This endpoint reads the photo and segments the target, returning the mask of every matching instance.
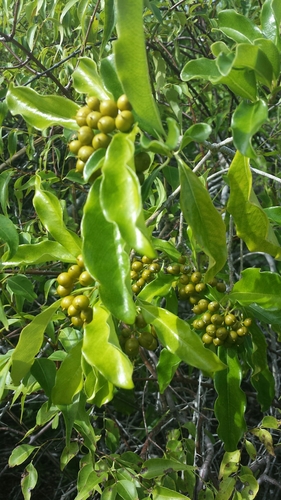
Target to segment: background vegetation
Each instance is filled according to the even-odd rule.
[[[253,1],[129,0],[9,1],[0,3],[1,88],[0,93],[0,253],[1,257],[0,334],[0,371],[1,491],[5,498],[94,499],[260,499],[280,496],[280,336],[281,332],[280,223],[280,94],[281,8],[278,0]],[[76,119],[89,96],[116,101],[125,92],[133,108],[134,123],[126,130],[111,130],[109,147],[95,150],[79,171],[76,154],[69,145],[81,133]],[[63,305],[59,277],[78,263],[82,266],[67,295],[85,297],[88,316],[81,320],[70,317]]]

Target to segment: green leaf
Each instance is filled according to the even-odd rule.
[[[130,480],[118,480],[117,485],[117,492],[119,496],[125,500],[136,500],[139,498],[135,483],[132,479]]]
[[[168,294],[171,288],[172,284],[175,280],[174,276],[166,274],[163,272],[159,272],[155,280],[145,286],[138,295],[139,298],[148,302],[151,302],[154,297],[159,296],[164,296]]]
[[[246,397],[240,386],[242,375],[242,368],[235,348],[226,349],[222,347],[218,349],[220,360],[228,366],[228,370],[216,372],[214,377],[215,387],[218,397],[215,403],[215,415],[219,422],[218,431],[219,438],[223,441],[226,451],[231,452],[236,450],[238,443],[246,429],[244,414],[246,406]]]
[[[7,95],[7,101],[9,109],[13,115],[20,114],[28,124],[40,130],[43,130],[52,125],[58,125],[71,130],[77,130],[78,127],[74,117],[79,107],[76,103],[66,98],[54,95],[48,95],[42,96],[30,88],[24,87],[16,87],[11,83]]]
[[[255,303],[266,309],[269,309],[273,307],[277,308],[281,308],[281,278],[279,274],[267,271],[262,272],[258,269],[254,268],[250,268],[242,271],[242,278],[234,286],[229,295],[229,300],[234,302],[236,301],[245,306]]]
[[[128,97],[139,120],[140,126],[153,135],[157,133],[162,135],[164,132],[157,107],[153,97],[150,82],[146,52],[145,39],[143,27],[143,0],[136,0],[133,2],[124,2],[124,0],[115,0],[116,14],[116,26],[118,39],[114,44],[114,50],[117,72],[125,93]]]
[[[31,244],[27,244],[19,245],[17,252],[13,256],[12,258],[6,254],[2,257],[6,260],[2,264],[5,266],[16,266],[24,264],[35,264],[44,263],[50,261],[56,261],[67,262],[71,263],[75,261],[75,257],[63,246],[57,242],[48,240],[45,240],[38,243]]]
[[[268,218],[274,222],[279,225],[281,225],[281,207],[277,206],[273,206],[273,207],[264,208],[264,212],[267,214]]]
[[[273,74],[276,80],[277,79],[278,79],[280,72],[280,57],[279,52],[276,46],[271,40],[267,40],[263,38],[262,39],[258,39],[254,42],[263,52],[265,54],[271,65],[273,70]]]
[[[247,17],[241,14],[236,13],[234,10],[231,9],[227,10],[223,10],[218,14],[219,28],[224,34],[238,43],[250,42],[254,42],[257,38],[261,38],[263,35],[259,28]]]
[[[117,73],[114,54],[110,54],[110,55],[102,59],[100,63],[100,73],[103,83],[106,88],[113,96],[116,101],[123,93],[123,89],[119,79]]]
[[[31,368],[31,373],[38,382],[42,388],[45,392],[47,397],[50,398],[53,387],[55,383],[56,369],[55,363],[49,359],[43,358],[37,358],[34,362]]]
[[[87,362],[101,372],[104,378],[116,386],[128,389],[133,388],[132,375],[133,367],[127,356],[123,352],[120,347],[114,325],[111,317],[108,311],[98,303],[94,308],[92,322],[86,325],[85,328],[82,352]]]
[[[183,463],[178,461],[165,458],[153,458],[144,462],[142,466],[142,470],[140,471],[140,475],[146,479],[151,479],[156,477],[165,475],[169,470],[169,472],[176,471],[174,472],[189,470],[194,470],[194,467]]]
[[[43,342],[45,329],[55,313],[60,306],[60,300],[54,303],[46,309],[33,318],[30,324],[23,328],[17,345],[12,355],[12,367],[11,376],[15,384],[18,385],[23,377],[28,373],[34,361],[35,356],[39,351]]]
[[[54,386],[52,392],[52,402],[56,405],[71,405],[74,396],[82,389],[83,383],[83,376],[81,364],[81,359],[82,339],[72,348],[67,356],[66,356],[57,372]]]
[[[34,300],[37,296],[34,292],[32,283],[31,282],[25,275],[17,274],[17,275],[9,277],[6,282],[8,287],[10,290],[14,295],[24,297],[27,301],[31,302],[35,301]]]
[[[36,187],[33,202],[35,209],[42,223],[56,241],[59,243],[76,258],[81,252],[81,240],[77,235],[66,228],[63,218],[63,211],[60,203],[57,197],[52,193],[41,188],[41,181],[39,176],[36,176]]]
[[[245,473],[240,473],[239,475],[239,479],[243,484],[243,488],[241,492],[241,495],[242,499],[249,500],[255,499],[257,495],[259,490],[259,484],[255,477],[254,477],[253,473],[249,467],[244,467],[242,468],[247,470],[247,472]]]
[[[215,499],[218,500],[228,500],[232,498],[235,487],[236,481],[237,480],[233,477],[229,477],[222,479],[222,480],[219,485],[219,490],[216,495]]]
[[[100,203],[100,184],[101,180],[97,179],[90,189],[87,200],[84,207],[84,212],[82,220],[83,256],[86,267],[89,272],[100,284],[99,290],[102,301],[107,308],[111,311],[113,315],[129,324],[134,323],[136,313],[132,295],[130,279],[130,262],[128,254],[125,251],[125,243],[121,235],[116,223],[108,222],[103,213]]]
[[[257,392],[257,400],[261,406],[261,411],[263,412],[267,411],[270,407],[272,403],[273,399],[275,395],[275,381],[273,375],[267,366],[262,372],[259,372],[256,376],[251,378],[251,383]]]
[[[19,242],[19,238],[16,227],[15,226],[10,219],[1,214],[0,215],[0,240],[7,244],[9,248],[8,257],[14,256],[14,254],[16,254],[18,248]]]
[[[184,81],[188,81],[195,78],[198,79],[206,79],[214,83],[218,83],[222,76],[216,64],[215,60],[204,58],[200,58],[195,60],[191,60],[186,63],[181,72],[181,79]]]
[[[120,134],[115,134],[107,150],[103,164],[100,197],[102,210],[105,217],[110,223],[116,223],[123,239],[130,247],[135,249],[140,254],[153,258],[155,257],[155,253],[150,241],[143,214],[140,186],[138,179],[132,167],[134,154],[134,134]]]
[[[152,499],[155,500],[183,500],[187,498],[186,495],[182,495],[182,494],[168,488],[166,488],[162,486],[157,486],[153,489],[152,494]]]
[[[25,473],[22,478],[21,481],[21,488],[24,498],[24,500],[30,500],[31,496],[31,492],[35,487],[37,483],[38,475],[37,471],[33,465],[32,463],[33,462],[29,463],[25,469]]]
[[[228,177],[230,188],[230,195],[227,206],[227,209],[233,217],[236,227],[237,236],[244,240],[250,251],[262,251],[270,254],[277,258],[281,257],[281,248],[270,224],[267,216],[260,204],[252,188],[252,175],[250,170],[249,159],[244,156],[237,151],[228,171]]]
[[[281,45],[280,32],[279,30],[281,18],[281,6],[279,0],[265,0],[262,7],[261,14],[261,26],[262,30],[266,37],[272,41],[277,47],[280,52]]]
[[[105,89],[102,79],[97,70],[97,66],[95,62],[91,59],[87,57],[83,57],[79,59],[79,64],[72,76],[74,88],[80,93],[87,94],[98,97],[99,99],[104,100],[112,98],[112,94]]]
[[[17,466],[23,463],[33,452],[35,450],[39,448],[38,446],[32,446],[27,444],[23,444],[14,448],[10,456],[8,461],[9,467],[12,467]]]
[[[100,49],[100,54],[102,55],[106,45],[108,42],[115,25],[114,3],[114,0],[106,0],[104,4],[104,21],[103,34],[102,41]]]
[[[99,473],[99,475],[96,471],[92,470],[88,476],[87,480],[85,484],[81,489],[77,495],[74,500],[85,500],[92,496],[92,492],[97,491],[101,494],[101,491],[98,485],[102,482],[106,481],[108,477],[108,473]]]
[[[181,192],[181,206],[185,220],[192,230],[193,236],[197,243],[209,258],[209,265],[205,276],[206,282],[210,280],[221,270],[225,263],[227,258],[226,241],[226,231],[224,223],[221,216],[213,204],[208,192],[196,174],[180,160],[179,166],[180,170]]]
[[[253,159],[257,158],[257,155],[252,146],[251,141],[254,134],[258,132],[261,127],[266,121],[268,117],[268,110],[267,106],[263,100],[259,100],[259,101],[252,103],[244,101],[241,102],[236,109],[232,117],[231,126],[233,133],[233,140],[236,147],[241,154]]]
[[[69,446],[65,446],[65,447],[62,452],[60,458],[60,466],[61,470],[65,470],[64,469],[69,462],[77,455],[80,449],[79,445],[77,441],[76,441],[69,443]]]
[[[154,248],[159,251],[162,252],[173,260],[173,261],[178,262],[178,259],[181,255],[182,254],[178,251],[173,243],[169,241],[159,239],[159,238],[152,237],[152,240]]]
[[[280,420],[278,421],[275,417],[269,416],[265,416],[262,420],[262,427],[273,429],[279,429],[280,425],[281,425],[281,421]]]
[[[202,142],[208,139],[209,135],[211,134],[212,130],[211,126],[205,123],[196,123],[187,129],[184,134],[181,142],[180,149],[181,150],[193,141],[198,142]]]
[[[165,348],[163,348],[160,353],[159,359],[156,367],[160,393],[162,394],[170,383],[180,363],[181,363],[181,359],[176,355],[170,352]]]
[[[153,324],[156,330],[158,336],[162,344],[171,352],[190,365],[209,372],[213,372],[219,370],[223,370],[225,366],[212,351],[205,348],[200,338],[190,327],[187,323],[165,309],[159,308],[140,301],[141,311],[145,319],[148,324]]]
[[[220,465],[219,475],[218,478],[219,480],[226,477],[237,474],[239,466],[240,466],[241,454],[241,450],[235,450],[231,452],[225,452],[222,461]]]
[[[252,101],[255,101],[257,97],[257,89],[256,76],[254,71],[248,68],[242,69],[237,69],[232,67],[231,71],[229,72],[227,76],[222,77],[217,83],[227,85],[232,92],[245,99],[248,99]]]

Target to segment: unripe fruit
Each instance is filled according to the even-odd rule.
[[[126,342],[124,347],[125,353],[131,357],[136,357],[139,351],[139,343],[137,339],[133,337],[134,338],[129,338]]]
[[[88,126],[81,126],[78,132],[78,139],[82,145],[91,145],[94,135],[92,129]]]
[[[136,286],[137,285],[142,288],[146,283],[146,282],[143,278],[139,278],[136,282]]]
[[[141,276],[146,282],[151,281],[152,277],[152,274],[150,270],[148,269],[144,269],[141,275]]]
[[[186,260],[186,256],[182,255],[178,258],[178,262],[181,264],[185,264]]]
[[[63,272],[58,275],[57,280],[58,284],[66,288],[71,288],[73,285],[73,280],[71,276],[68,272]]]
[[[224,340],[227,338],[228,334],[228,332],[226,328],[224,327],[220,327],[216,329],[216,337],[221,339]]]
[[[180,267],[180,272],[184,274],[188,274],[190,271],[190,266],[182,264]]]
[[[88,323],[90,323],[92,321],[93,317],[93,309],[90,307],[89,307],[86,309],[81,311],[80,316],[83,322]]]
[[[236,321],[236,316],[230,313],[225,316],[224,321],[227,326],[232,326]]]
[[[74,307],[73,303],[69,306],[67,311],[69,316],[78,316],[80,315],[80,311],[75,307]]]
[[[183,300],[187,300],[188,296],[189,295],[185,292],[185,288],[183,287],[182,287],[178,289],[178,294],[180,299]]]
[[[81,294],[74,297],[72,304],[78,311],[84,310],[88,308],[89,304],[89,298],[86,296]]]
[[[203,343],[207,344],[211,344],[213,341],[213,336],[212,338],[209,334],[208,336],[208,333],[205,333],[202,337],[202,339]]]
[[[145,152],[140,152],[134,156],[134,160],[136,172],[140,173],[145,171],[149,168],[151,160],[149,154]]]
[[[220,346],[224,344],[224,340],[217,338],[216,336],[213,340],[213,344],[216,346]]]
[[[99,110],[100,105],[100,101],[97,97],[93,96],[88,96],[86,99],[87,106],[92,110],[95,111]]]
[[[203,312],[207,311],[209,303],[210,302],[206,299],[200,299],[198,303],[198,305],[200,308],[201,312]],[[196,290],[196,287],[195,288]]]
[[[223,324],[223,317],[221,315],[217,314],[213,314],[211,317],[211,321],[215,326],[219,326]]]
[[[86,121],[88,126],[92,129],[97,129],[98,127],[98,122],[102,116],[102,114],[98,111],[93,111],[87,116]]]
[[[139,172],[141,173],[137,173],[137,175],[140,185],[141,185],[143,184],[145,180],[145,176],[143,172]]]
[[[136,317],[135,322],[136,326],[138,327],[136,328],[145,328],[145,327],[147,324],[142,314],[143,313],[139,313]]]
[[[98,128],[102,133],[107,134],[111,132],[115,129],[115,121],[113,117],[109,116],[102,116],[99,120],[97,126],[98,124]]]
[[[213,279],[208,282],[208,283],[210,286],[215,287],[218,281],[215,277]]]
[[[143,269],[143,263],[140,261],[136,261],[138,260],[134,261],[131,265],[131,269],[135,271],[139,271]]]
[[[195,305],[196,303],[197,305],[199,301],[199,297],[196,295],[191,295],[190,297],[189,295],[189,300],[190,304]]]
[[[134,118],[132,112],[130,111],[124,110],[126,111],[122,111],[116,116],[115,123],[116,128],[122,132],[128,132],[131,128],[134,122]]]
[[[189,276],[186,274],[182,274],[179,279],[179,282],[184,285],[188,284],[189,282]]]
[[[190,279],[192,283],[197,284],[201,281],[202,276],[200,272],[198,271],[191,273],[191,277]]]
[[[58,285],[57,290],[56,288],[56,293],[61,297],[66,297],[64,296],[70,295],[71,291],[72,291],[72,287],[69,287],[67,288],[61,285]]]
[[[152,259],[146,256],[143,256],[142,259],[141,259],[144,264],[150,264],[152,263]]]
[[[221,282],[219,282],[216,284],[216,288],[220,293],[224,293],[226,291],[226,287],[225,283]]]
[[[184,287],[186,293],[189,294],[193,294],[195,292],[195,288],[194,284],[190,283],[186,285],[185,288]]]
[[[235,343],[236,342],[238,337],[237,332],[236,332],[233,330],[232,329],[229,333],[228,338],[229,341],[233,343]]]
[[[201,293],[206,290],[206,284],[204,283],[198,283],[195,285],[195,289],[197,293]]]
[[[194,313],[194,314],[198,315],[202,313],[202,312],[199,305],[194,305],[194,308],[193,306],[192,310]]]
[[[77,264],[73,264],[75,265],[70,266],[67,272],[73,281],[75,281],[79,276],[81,272],[81,268]]]
[[[136,283],[132,285],[132,289],[133,293],[137,294],[141,291],[141,287],[140,286],[139,287]]]
[[[124,94],[120,96],[117,101],[117,106],[120,111],[129,110],[129,111],[132,110],[132,107],[129,101],[127,96]]]
[[[87,123],[87,121],[86,120],[88,115],[91,111],[91,110],[88,106],[84,106],[79,109],[78,110],[75,117],[76,122],[80,127],[86,125]]]
[[[92,141],[92,145],[95,150],[101,149],[102,148],[106,149],[110,143],[111,139],[112,138],[104,133],[99,133],[95,135]]]
[[[218,302],[214,301],[211,301],[208,306],[208,310],[211,312],[215,312],[218,311],[220,306]]]
[[[71,318],[71,322],[75,327],[80,328],[83,326],[83,321],[80,316],[72,316]]]
[[[147,349],[150,349],[150,346],[155,339],[151,333],[147,332],[143,332],[138,338],[138,341],[141,346]]]
[[[198,319],[196,323],[196,328],[202,330],[200,329],[204,329],[206,325],[205,324],[203,320],[202,319]]]
[[[62,309],[68,309],[68,307],[72,304],[73,300],[74,297],[72,295],[68,295],[64,297],[63,298],[61,302],[61,305]]]
[[[73,140],[68,144],[69,151],[76,155],[77,155],[79,150],[82,145],[82,143],[77,139]]]
[[[206,325],[209,325],[211,322],[211,313],[207,312],[205,312],[202,317],[202,319]],[[199,306],[199,303],[198,304]]]
[[[82,174],[84,170],[85,162],[81,161],[83,160],[78,159],[76,163],[76,166],[75,171]]]
[[[250,318],[245,318],[243,322],[244,326],[246,327],[250,327],[252,324],[252,319]]]
[[[178,275],[180,272],[180,265],[178,264],[172,264],[167,267],[167,273],[174,275]]]
[[[77,264],[80,268],[84,268],[84,262],[82,254],[79,254],[76,259]]]
[[[137,272],[133,270],[131,270],[130,273],[130,277],[133,281],[134,280],[138,279],[138,272]]]
[[[84,271],[80,274],[79,279],[79,283],[83,286],[88,286],[92,284],[94,280],[93,279],[89,273],[88,271]]]
[[[100,107],[100,111],[103,116],[109,116],[114,118],[117,116],[118,112],[118,110],[116,102],[110,99],[102,101],[101,100]]]
[[[241,327],[237,329],[237,334],[239,337],[243,337],[244,336],[248,333],[248,329],[244,326]]]
[[[89,158],[94,152],[95,151],[93,147],[89,145],[84,145],[79,149],[78,154],[78,158],[84,162],[85,164]]]
[[[160,266],[159,264],[155,262],[155,263],[150,264],[148,268],[152,273],[156,273],[160,271]]]
[[[216,326],[212,324],[208,324],[210,325],[207,325],[206,330],[206,334],[207,332],[209,336],[214,337],[215,337],[216,333]]]

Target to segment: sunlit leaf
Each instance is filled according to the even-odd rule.
[[[144,462],[142,466],[142,470],[140,472],[141,476],[147,479],[151,479],[160,476],[164,475],[167,470],[176,471],[176,472],[186,470],[193,470],[194,467],[175,460],[173,460],[166,458],[153,458]]]
[[[87,57],[80,58],[78,66],[74,72],[72,76],[73,80],[73,84],[75,88],[78,92],[95,96],[102,100],[108,99],[112,98],[112,94],[105,89],[102,79],[98,72],[96,63],[91,59]]]
[[[27,444],[23,444],[14,448],[9,458],[9,467],[13,467],[21,464],[32,454],[34,450],[38,449],[38,446],[32,446]]]
[[[32,265],[46,262],[54,260],[54,261],[58,260],[62,262],[74,262],[75,258],[72,254],[68,252],[66,248],[57,242],[49,240],[45,240],[38,243],[31,244],[27,244],[19,245],[17,252],[16,252],[11,259],[6,253],[4,256],[5,260],[2,264],[6,266],[17,266],[23,264]]]
[[[233,140],[235,145],[239,152],[247,157],[255,159],[257,155],[252,146],[251,142],[253,135],[257,133],[261,127],[266,122],[268,115],[268,110],[267,106],[263,100],[259,100],[259,101],[252,103],[244,101],[241,102],[236,109],[232,117],[231,125],[233,133]]]
[[[31,496],[31,492],[35,487],[37,483],[38,475],[37,471],[34,466],[32,462],[30,463],[29,463],[25,469],[25,473],[22,478],[21,481],[21,487],[22,493],[24,497],[24,500],[30,500]]]
[[[204,141],[207,140],[212,131],[212,130],[211,126],[205,123],[196,123],[187,129],[184,134],[181,142],[180,149],[182,149],[186,146],[192,141],[199,142],[199,143]]]
[[[158,379],[160,393],[163,393],[171,381],[181,361],[181,359],[176,355],[169,352],[167,348],[163,348],[160,353],[159,360],[156,367]]]
[[[260,204],[252,188],[252,176],[249,164],[249,159],[237,151],[228,171],[228,176],[230,188],[230,197],[227,205],[227,209],[233,217],[236,227],[237,235],[244,240],[250,251],[262,251],[270,254],[277,258],[281,257],[281,248],[270,224],[267,216]]]
[[[36,297],[37,297],[33,289],[33,287],[32,283],[26,276],[21,274],[17,274],[17,275],[9,277],[6,282],[8,287],[12,294],[23,297],[29,302],[33,302]]]
[[[3,215],[0,214],[0,240],[1,240],[7,244],[9,248],[8,257],[14,256],[17,251],[19,243],[19,238],[17,230],[15,226],[10,219],[9,219]]]
[[[81,359],[82,340],[72,348],[67,356],[66,356],[57,372],[54,386],[52,392],[52,400],[55,405],[70,405],[74,396],[82,389],[83,381]]]
[[[125,251],[125,243],[121,235],[116,223],[108,222],[103,213],[100,203],[100,184],[101,180],[97,179],[90,189],[87,200],[84,207],[84,212],[82,222],[83,256],[86,267],[90,273],[100,284],[99,290],[101,298],[105,306],[111,311],[113,315],[127,323],[132,324],[134,321],[136,313],[132,295],[130,279],[130,262],[128,254]]]
[[[226,241],[226,231],[224,223],[221,216],[215,208],[208,192],[195,173],[182,162],[179,163],[180,170],[181,192],[181,206],[185,220],[192,230],[194,239],[209,258],[209,266],[205,277],[206,281],[210,280],[221,270],[225,263],[227,258]]]
[[[39,351],[43,342],[45,329],[55,313],[60,306],[60,301],[57,301],[40,313],[21,331],[20,337],[12,356],[12,368],[11,375],[13,380],[16,385],[20,383],[20,381],[28,372],[34,361],[35,356]]]
[[[7,102],[12,115],[21,114],[28,124],[40,130],[43,130],[52,125],[58,125],[73,130],[77,130],[78,127],[74,117],[79,107],[76,103],[66,98],[54,95],[40,95],[32,89],[27,87],[16,87],[11,82],[7,95]]]
[[[247,17],[243,15],[238,13],[231,9],[227,10],[223,10],[218,14],[219,28],[224,34],[238,43],[249,42],[254,42],[254,39],[261,38],[263,34],[257,26]]]
[[[261,15],[261,27],[264,34],[268,38],[277,46],[280,52],[281,45],[280,30],[279,30],[281,18],[281,5],[279,0],[265,0],[262,6]]]
[[[155,136],[155,133],[162,134],[164,133],[157,107],[152,94],[146,54],[145,39],[143,27],[143,0],[134,0],[134,2],[124,2],[124,0],[115,0],[116,12],[116,26],[118,38],[114,45],[114,50],[117,72],[125,93],[132,105],[134,110],[138,117],[141,127]]]
[[[104,378],[116,386],[128,389],[133,388],[132,375],[133,367],[127,356],[123,352],[120,347],[114,325],[111,317],[108,311],[98,303],[94,308],[93,321],[85,326],[83,345],[82,352],[87,362],[101,372]]]
[[[266,309],[269,308],[277,307],[281,308],[281,278],[279,274],[267,271],[260,272],[260,269],[254,268],[247,268],[242,273],[242,278],[234,286],[228,298],[233,302],[237,301],[242,305],[250,305],[255,303]]]
[[[241,450],[235,450],[231,452],[225,452],[222,459],[220,466],[218,479],[220,480],[224,477],[228,477],[228,476],[236,474],[238,470],[240,464],[241,456]]]
[[[222,370],[226,367],[213,352],[205,348],[200,338],[190,327],[187,323],[172,313],[166,310],[140,301],[141,311],[145,319],[148,324],[153,324],[156,330],[158,336],[162,344],[171,352],[190,365],[209,372],[213,372],[218,370]]]

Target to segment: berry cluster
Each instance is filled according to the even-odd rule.
[[[146,256],[141,257],[143,258],[135,257],[132,262],[130,276],[133,282],[132,287],[132,291],[137,295],[145,285],[154,279],[156,273],[160,272],[160,265],[156,262]]]
[[[111,133],[117,130],[123,132],[128,132],[131,128],[134,122],[134,117],[132,113],[132,108],[125,94],[118,98],[117,102],[110,99],[101,101],[96,97],[92,96],[88,96],[86,100],[86,105],[80,108],[76,114],[75,119],[80,128],[78,129],[77,139],[72,140],[69,144],[69,150],[77,156],[76,171],[83,174],[85,164],[94,151],[103,148],[107,148],[111,140]]]
[[[140,312],[136,317],[135,323],[133,327],[129,325],[123,325],[120,331],[119,339],[120,345],[124,351],[129,357],[133,358],[138,355],[140,346],[148,350],[155,350],[158,345],[155,329],[151,326],[149,332],[147,328],[147,324],[144,319],[142,314]],[[146,329],[143,331],[137,331],[140,329]]]
[[[67,314],[71,319],[71,323],[76,327],[82,327],[84,323],[88,323],[92,320],[93,312],[90,306],[89,298],[85,294],[72,295],[74,287],[78,284],[84,287],[90,286],[93,282],[93,279],[89,273],[84,268],[84,264],[82,255],[77,256],[77,264],[71,265],[67,272],[63,272],[58,275],[57,280],[58,285],[56,291],[59,296],[62,297],[61,305],[62,309],[67,310]]]
[[[240,312],[232,313],[228,311],[224,311],[220,308],[220,304],[215,301],[209,301],[206,299],[200,299],[198,303],[193,308],[193,312],[200,316],[193,321],[193,327],[197,330],[203,331],[202,340],[205,344],[213,344],[216,346],[221,346],[230,347],[235,345],[239,345],[243,342],[246,335],[249,334],[249,328],[252,323],[251,317],[243,319]]]

